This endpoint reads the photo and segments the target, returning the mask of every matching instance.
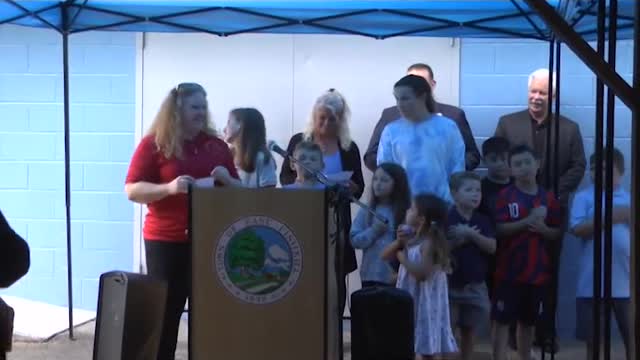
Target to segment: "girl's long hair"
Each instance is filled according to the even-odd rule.
[[[237,120],[240,125],[240,134],[236,143],[236,147],[234,150],[235,163],[243,170],[250,173],[255,171],[257,155],[261,151],[264,155],[264,163],[267,164],[271,159],[270,153],[267,149],[266,142],[266,129],[263,115],[256,108],[235,108],[229,113]]]
[[[417,236],[422,237],[428,237],[431,242],[429,249],[429,253],[433,264],[442,267],[444,271],[450,271],[452,266],[450,256],[450,251],[445,229],[447,220],[448,211],[448,207],[445,201],[435,195],[429,194],[416,195],[413,201],[417,206],[418,215],[424,218],[424,222],[417,232]]]
[[[167,159],[174,158],[182,159],[184,136],[182,124],[181,110],[184,103],[184,99],[197,93],[202,93],[206,98],[206,92],[202,86],[196,83],[181,83],[170,91],[163,101],[159,110],[147,134],[155,136],[155,142],[158,151],[162,153]],[[211,114],[207,111],[205,128],[202,131],[211,135],[217,135],[211,122]]]
[[[392,208],[394,224],[394,234],[399,225],[403,222],[407,211],[411,204],[410,191],[407,176],[405,171],[401,166],[394,163],[383,163],[378,166],[378,169],[381,169],[391,177],[393,181],[393,187],[390,196],[390,203]],[[372,188],[371,187],[370,200],[370,206],[373,210],[379,205],[380,199],[375,196]],[[371,224],[373,219],[373,215],[369,214],[368,224]]]

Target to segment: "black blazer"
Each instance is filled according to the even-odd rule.
[[[479,165],[481,158],[479,151],[464,111],[457,107],[448,104],[436,103],[435,112],[440,113],[444,116],[451,119],[457,124],[463,138],[465,145],[465,164],[466,170],[473,170]],[[396,105],[383,110],[381,117],[375,127],[368,146],[364,156],[365,165],[373,172],[377,166],[377,154],[380,138],[384,127],[389,123],[402,117]]]
[[[10,226],[1,211],[0,213],[0,288],[7,288],[25,275],[30,267],[30,251],[26,241],[16,233]]]
[[[341,146],[339,148],[342,165],[344,171],[353,171],[352,181],[358,186],[358,192],[353,194],[359,200],[362,195],[365,187],[361,163],[360,153],[356,143],[352,141],[349,149],[345,151]],[[348,237],[345,242],[344,257],[344,271],[347,274],[357,269],[357,261],[355,256],[355,252]],[[280,175],[280,184],[285,185],[293,183],[297,177],[297,173],[291,168],[289,159],[285,159],[282,165]],[[292,155],[295,148],[303,139],[303,133],[298,133],[291,138],[287,147],[287,152]],[[351,214],[350,207],[346,207],[345,212],[341,218],[345,220],[345,229],[350,231],[351,223]]]

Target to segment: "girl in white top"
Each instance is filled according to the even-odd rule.
[[[232,110],[229,114],[227,125],[224,130],[225,141],[231,145],[235,163],[238,171],[239,179],[234,179],[222,168],[218,171],[214,170],[213,175],[214,179],[228,185],[254,188],[275,187],[277,183],[276,172],[276,163],[266,146],[266,131],[264,117],[256,108],[238,108]]]
[[[417,359],[432,359],[436,356],[443,355],[447,356],[458,352],[457,345],[451,329],[448,296],[447,274],[451,269],[444,227],[447,215],[447,206],[445,201],[433,195],[427,194],[414,197],[412,204],[406,215],[405,222],[397,231],[396,240],[385,249],[382,256],[389,261],[397,259],[400,263],[396,287],[408,292],[413,298],[415,318],[415,351]]]

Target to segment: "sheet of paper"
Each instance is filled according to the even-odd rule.
[[[353,171],[343,171],[338,173],[328,174],[326,176],[327,180],[333,183],[338,184],[343,184],[348,183],[351,178],[353,174]]]
[[[211,188],[215,187],[213,177],[206,177],[204,178],[196,179],[194,185],[195,187],[204,188]]]

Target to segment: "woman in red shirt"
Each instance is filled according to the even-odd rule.
[[[134,202],[147,205],[148,210],[143,229],[148,274],[168,283],[168,295],[158,359],[174,359],[180,319],[190,290],[191,278],[191,249],[187,232],[188,222],[188,185],[197,179],[210,177],[213,170],[219,166],[224,167],[232,177],[238,177],[231,153],[224,141],[218,138],[210,122],[206,93],[203,87],[194,83],[182,83],[172,90],[164,101],[148,133],[137,146],[128,171],[125,188],[128,198]]]

